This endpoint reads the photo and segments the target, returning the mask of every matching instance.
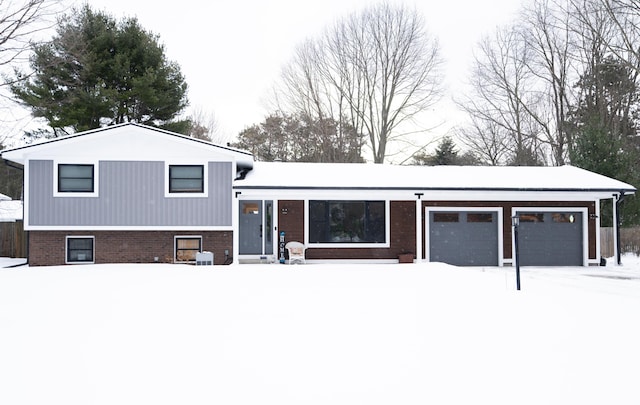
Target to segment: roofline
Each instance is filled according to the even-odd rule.
[[[43,142],[20,146],[15,148],[7,149],[0,151],[0,156],[6,152],[11,152],[47,144],[51,144],[59,141],[63,141],[74,138],[86,135],[126,126],[134,126],[152,130],[183,139],[191,141],[237,153],[243,154],[249,156],[253,156],[251,153],[246,151],[212,143],[207,141],[196,138],[194,138],[156,127],[145,125],[133,122],[129,122],[127,123],[117,124],[76,133],[48,140]]]
[[[265,186],[240,186],[233,186],[233,190],[319,190],[342,191],[354,190],[355,191],[421,191],[481,191],[520,192],[610,192],[614,194],[635,194],[636,189],[625,189],[605,188],[601,189],[595,188],[530,188],[500,187],[494,188],[484,187],[462,187],[458,188],[448,187],[360,187],[362,186],[351,187],[325,186],[327,187],[301,186],[285,186],[281,187]]]

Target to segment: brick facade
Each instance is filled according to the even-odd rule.
[[[306,252],[307,259],[359,259],[363,260],[376,259],[397,259],[400,254],[409,252],[415,254],[416,239],[415,234],[416,221],[415,216],[416,205],[415,201],[390,201],[390,239],[388,248],[317,248],[309,247]],[[280,231],[285,231],[286,241],[304,241],[305,228],[304,219],[304,201],[297,200],[279,200],[278,204],[280,210],[278,218]]]
[[[154,263],[157,256],[158,262],[169,263],[174,262],[174,236],[190,236],[194,235],[202,237],[202,250],[214,252],[214,263],[218,265],[231,261],[233,254],[233,231],[188,231],[182,232],[176,231],[56,231],[29,231],[29,264],[33,266],[56,265],[64,265],[66,252],[66,236],[94,236],[95,263]],[[225,250],[229,252],[225,257]]]

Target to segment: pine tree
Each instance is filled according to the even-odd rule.
[[[187,87],[178,65],[166,59],[163,47],[159,44],[157,36],[143,29],[135,18],[128,18],[118,22],[104,12],[94,12],[87,4],[60,19],[56,35],[50,43],[34,45],[30,63],[33,74],[16,72],[17,83],[10,88],[17,99],[30,109],[35,117],[44,117],[56,136],[65,133],[97,128],[101,126],[130,122],[137,122],[149,125],[162,126],[171,122],[187,105],[186,91]]]

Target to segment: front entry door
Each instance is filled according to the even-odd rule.
[[[273,244],[271,232],[272,226],[273,201],[251,200],[246,201],[240,201],[239,220],[239,255],[255,255],[272,254],[273,250]]]

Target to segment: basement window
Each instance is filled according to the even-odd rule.
[[[202,252],[202,236],[175,236],[175,253],[174,262],[196,262],[196,254]]]
[[[94,236],[67,236],[66,241],[66,264],[94,263]]]

